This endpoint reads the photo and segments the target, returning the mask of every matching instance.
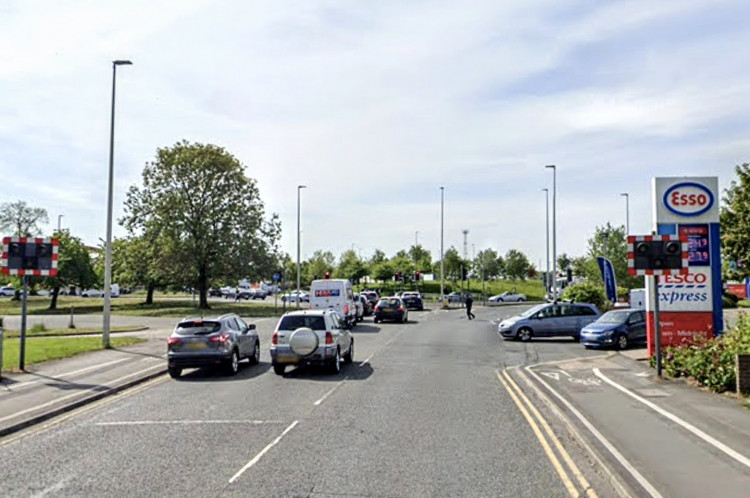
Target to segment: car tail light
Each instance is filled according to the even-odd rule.
[[[375,306],[374,311],[380,311],[380,307],[379,306]]]
[[[331,332],[327,331],[326,332],[325,339],[326,345],[330,345],[333,344],[333,337]]]
[[[399,312],[403,312],[404,310],[403,306],[399,306],[398,310]]]
[[[345,314],[349,314],[349,308],[348,304],[344,306],[344,312]]]
[[[209,340],[211,342],[225,343],[229,340],[230,334],[225,332],[225,333],[218,334],[220,335],[210,337]]]
[[[277,345],[278,343],[278,334],[276,331],[272,336],[271,340],[271,344],[273,345]]]
[[[180,343],[181,341],[181,339],[177,337],[173,337],[171,336],[167,338],[167,341],[168,345],[175,345]]]

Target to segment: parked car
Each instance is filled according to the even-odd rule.
[[[459,303],[463,303],[464,301],[464,296],[459,292],[453,292],[445,296],[445,301],[450,304],[451,303],[457,304]]]
[[[11,286],[2,286],[4,287],[0,287],[0,296],[14,296],[15,292],[15,288]]]
[[[423,300],[419,292],[410,291],[406,291],[402,293],[401,298],[408,309],[416,309],[420,311],[424,310]]]
[[[505,291],[500,294],[492,296],[487,300],[490,302],[496,303],[507,302],[522,302],[527,300],[526,295],[518,293]]]
[[[341,363],[352,363],[354,354],[354,338],[345,326],[340,316],[334,309],[320,309],[318,310],[303,310],[288,312],[281,317],[272,336],[270,352],[274,371],[277,375],[283,375],[287,366],[304,364],[321,365],[328,366],[331,372],[335,374],[340,373]]]
[[[86,289],[81,292],[81,296],[84,297],[102,297],[104,296],[104,292],[102,290],[96,289]]]
[[[209,297],[222,297],[222,290],[220,289],[214,288],[210,288],[208,292]]]
[[[399,322],[406,323],[408,320],[408,310],[402,299],[394,296],[395,297],[384,297],[379,300],[374,309],[374,324],[385,320],[393,320]]]
[[[613,347],[617,349],[626,349],[632,342],[646,342],[646,318],[645,311],[641,309],[623,309],[609,311],[600,316],[597,320],[582,328],[581,333],[581,343],[586,347]]]
[[[167,340],[167,358],[169,375],[173,378],[177,378],[181,375],[183,368],[199,367],[215,365],[222,365],[228,374],[233,375],[239,371],[239,360],[247,358],[251,364],[258,364],[260,357],[259,338],[254,324],[247,325],[237,314],[227,314],[213,318],[190,318],[181,320]]]
[[[260,288],[252,288],[250,289],[249,298],[250,298],[254,300],[259,299],[265,300],[268,295],[268,292]]]
[[[298,296],[297,291],[292,291],[281,296],[281,300],[284,302],[309,302],[310,298],[309,294],[301,290]]]
[[[529,341],[533,337],[570,336],[576,340],[580,338],[581,329],[597,319],[601,314],[599,310],[595,305],[586,303],[545,303],[533,307],[519,315],[502,320],[498,326],[498,333],[501,337]]]
[[[353,297],[353,304],[355,311],[355,320],[359,322],[364,320],[365,310],[365,304],[363,303],[364,299],[356,293]]]

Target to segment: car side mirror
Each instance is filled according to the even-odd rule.
[[[246,331],[255,331],[256,329],[256,325],[254,324],[248,324]]]

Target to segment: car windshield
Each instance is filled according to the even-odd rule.
[[[216,321],[193,320],[189,321],[184,321],[179,324],[175,332],[180,335],[204,335],[220,331],[221,326],[220,322]]]
[[[531,316],[541,310],[546,308],[549,304],[541,304],[531,308],[520,314],[520,317],[527,318]]]
[[[325,330],[326,327],[324,317],[319,315],[291,315],[282,317],[277,330],[282,330],[289,331],[304,327],[310,328],[314,330]]]
[[[611,311],[607,312],[600,317],[596,322],[598,323],[615,324],[622,324],[626,322],[632,312],[628,311]]]

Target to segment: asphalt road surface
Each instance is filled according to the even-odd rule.
[[[0,488],[3,496],[340,496],[363,497],[478,496],[538,497],[642,495],[639,486],[614,477],[566,428],[564,421],[548,411],[523,383],[513,367],[578,358],[600,358],[600,352],[586,350],[570,339],[542,340],[526,343],[498,340],[495,321],[529,306],[477,309],[477,320],[468,321],[461,310],[412,312],[409,324],[373,324],[370,319],[355,328],[355,361],[335,376],[313,368],[289,370],[282,378],[271,371],[268,350],[274,320],[256,320],[264,349],[259,366],[244,365],[235,378],[207,370],[186,371],[178,381],[164,376],[120,395],[104,400],[0,444]]]

